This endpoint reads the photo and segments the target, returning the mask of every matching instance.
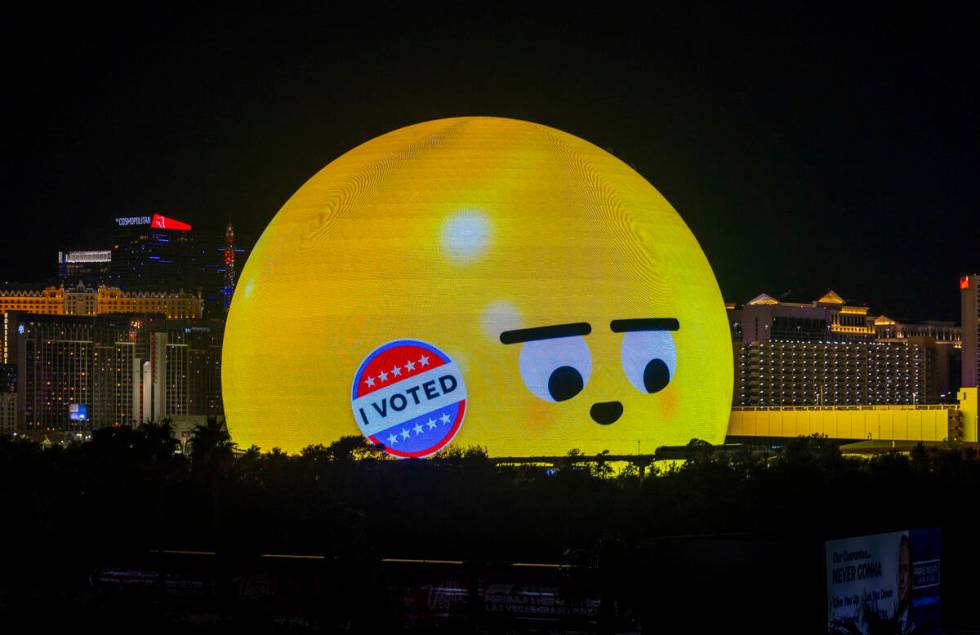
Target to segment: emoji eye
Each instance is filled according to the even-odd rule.
[[[624,334],[622,345],[622,364],[627,377],[632,385],[638,390],[645,393],[655,393],[666,387],[674,375],[676,368],[676,350],[672,334],[667,331],[633,331]]]
[[[583,389],[591,374],[592,366],[591,353],[583,337],[576,336],[532,341],[523,343],[520,356],[520,372],[525,384],[530,391],[541,399],[551,402],[557,402],[571,399]]]

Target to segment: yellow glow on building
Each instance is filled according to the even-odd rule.
[[[34,314],[91,316],[118,313],[151,313],[164,315],[169,319],[197,319],[203,316],[203,299],[187,293],[143,292],[126,292],[114,287],[101,286],[97,289],[54,287],[49,287],[41,291],[0,291],[0,312],[15,311]]]
[[[832,332],[841,333],[864,334],[874,334],[874,330],[873,327],[863,326],[858,327],[856,326],[846,326],[834,323],[832,323],[830,328]]]
[[[969,442],[977,442],[980,438],[978,435],[978,387],[962,387],[957,394],[960,406],[960,411],[961,423],[963,431],[963,440]]]
[[[749,301],[748,305],[776,305],[780,304],[779,301],[764,293],[763,293]]]
[[[880,406],[818,407],[814,406],[782,407],[737,407],[732,409],[728,432],[728,436],[791,438],[816,434],[824,434],[831,438],[842,439],[913,441],[943,441],[952,437],[958,413],[954,405],[913,406],[909,405],[884,405]]]
[[[844,299],[838,294],[832,290],[830,290],[815,302],[818,304],[837,304],[844,305]]]
[[[54,315],[63,315],[65,311],[64,288],[49,287],[41,291],[0,290],[0,311],[16,311],[39,314]]]
[[[474,117],[433,121],[397,130],[368,142],[332,162],[291,197],[267,227],[243,269],[230,310],[223,348],[223,389],[229,429],[236,443],[291,451],[363,432],[352,408],[366,365],[389,346],[421,341],[443,352],[454,366],[452,384],[466,382],[465,416],[452,444],[482,446],[495,456],[562,455],[574,447],[586,452],[636,453],[699,438],[719,444],[725,437],[732,391],[732,353],[723,300],[708,261],[680,216],[644,178],[610,154],[574,136],[541,125],[499,118]],[[540,339],[530,329],[557,325],[562,334]],[[392,444],[422,433],[408,428],[390,435]],[[501,338],[503,333],[523,333],[524,339]],[[596,423],[596,407],[608,425]],[[388,365],[403,369],[404,359]]]

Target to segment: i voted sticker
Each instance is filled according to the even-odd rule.
[[[432,455],[448,444],[457,433],[463,420],[466,404],[466,388],[460,370],[447,354],[430,344],[419,340],[401,339],[382,345],[367,356],[355,374],[352,392],[352,406],[354,417],[362,434],[372,442],[384,446],[386,452],[394,456],[418,458]]]

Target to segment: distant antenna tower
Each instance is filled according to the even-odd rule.
[[[222,290],[223,296],[223,309],[226,314],[229,309],[235,285],[235,237],[232,224],[229,222],[226,229],[224,254],[225,276],[224,286]]]

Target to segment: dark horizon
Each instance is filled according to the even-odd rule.
[[[243,239],[254,238],[300,185],[337,156],[380,134],[411,123],[449,116],[483,114],[518,118],[554,126],[607,149],[647,178],[683,216],[706,252],[726,301],[742,303],[761,293],[805,303],[832,287],[846,299],[900,319],[959,321],[958,276],[980,270],[977,174],[978,103],[975,8],[965,5],[939,14],[881,14],[868,8],[837,15],[786,9],[754,15],[739,8],[658,9],[657,16],[578,12],[501,13],[490,7],[471,7],[452,15],[389,9],[361,15],[313,5],[255,15],[206,9],[184,14],[168,10],[86,11],[54,18],[21,8],[8,22],[19,34],[2,45],[10,61],[4,183],[9,205],[0,242],[0,280],[38,282],[53,275],[57,250],[106,247],[113,217],[156,211],[218,232],[230,219]]]

